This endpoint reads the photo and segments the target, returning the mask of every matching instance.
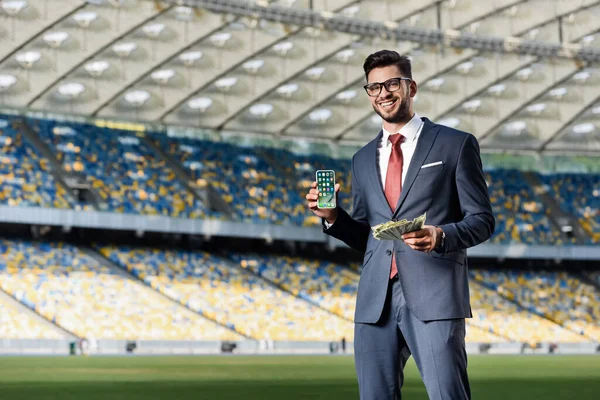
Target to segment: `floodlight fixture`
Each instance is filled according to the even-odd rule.
[[[583,123],[573,126],[572,131],[574,133],[578,135],[586,135],[595,131],[596,130],[596,126],[595,124],[590,122],[585,122],[587,123]]]
[[[308,116],[310,121],[318,123],[325,123],[331,118],[333,114],[331,110],[326,108],[321,108],[310,112],[309,116]]]
[[[201,51],[189,51],[179,55],[179,58],[183,64],[187,67],[188,67],[192,66],[195,62],[203,58],[203,52]]]
[[[62,84],[58,86],[57,91],[60,95],[71,99],[79,97],[85,90],[85,86],[78,82],[68,82]]]
[[[438,124],[450,127],[451,128],[457,128],[460,124],[461,122],[459,118],[455,117],[447,117],[438,121]]]
[[[279,55],[283,57],[286,56],[289,51],[294,47],[294,43],[290,41],[285,41],[277,43],[273,46],[273,50]]]
[[[526,111],[532,114],[538,115],[542,112],[547,109],[547,104],[543,103],[535,103],[537,104],[533,104],[526,107]]]
[[[73,19],[80,27],[84,28],[88,28],[91,24],[94,21],[98,18],[98,14],[96,12],[90,11],[81,11],[73,15]]]
[[[17,82],[17,77],[11,74],[7,74],[3,73],[4,74],[0,74],[0,91],[4,91],[15,85]]]
[[[213,101],[211,98],[205,97],[197,97],[191,99],[187,102],[187,106],[191,109],[200,111],[201,113],[205,112],[213,105]]]
[[[250,107],[249,112],[251,115],[263,119],[273,112],[274,108],[275,107],[271,104],[265,103],[260,103],[254,105]]]
[[[155,82],[163,85],[168,83],[175,75],[175,71],[172,69],[160,69],[162,70],[158,70],[151,73],[151,79],[155,81]]]
[[[351,102],[357,95],[357,91],[355,90],[347,90],[341,92],[336,95],[336,99],[337,99],[347,104]]]
[[[237,84],[239,78],[235,77],[226,77],[220,79],[215,82],[215,86],[220,90],[224,92],[226,92],[230,90],[233,86]]]
[[[283,97],[288,98],[290,97],[299,90],[299,85],[294,83],[290,83],[281,86],[276,89],[276,92]]]

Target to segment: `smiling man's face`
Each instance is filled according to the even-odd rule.
[[[385,121],[392,124],[405,123],[409,121],[413,115],[412,106],[412,98],[416,92],[416,84],[411,81],[402,80],[398,91],[389,92],[383,86],[379,95],[375,97],[369,97],[373,108],[378,115]],[[368,76],[368,84],[376,82],[382,83],[390,79],[395,78],[403,77],[396,65],[383,67],[373,69]]]

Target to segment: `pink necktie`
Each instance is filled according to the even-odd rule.
[[[401,134],[389,135],[389,140],[392,144],[392,150],[389,161],[387,171],[385,183],[385,196],[392,211],[395,211],[402,189],[402,180],[403,156],[400,144],[401,144],[404,138]],[[394,252],[392,256],[390,275],[390,279],[394,277],[397,273],[397,269]]]

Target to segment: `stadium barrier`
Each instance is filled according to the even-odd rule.
[[[105,229],[144,232],[157,232],[268,239],[273,240],[287,240],[325,244],[331,249],[347,246],[340,241],[324,235],[319,228],[301,227],[267,224],[257,224],[205,219],[187,219],[153,215],[153,216],[93,211],[82,211],[33,207],[0,206],[0,223],[30,224],[36,226],[58,226],[73,228]],[[581,246],[560,246],[513,244],[507,245],[486,243],[470,248],[468,254],[472,257],[511,259],[590,260],[600,260],[600,246],[587,245]]]
[[[315,342],[259,341],[247,340],[227,343],[236,343],[232,352],[224,351],[223,342],[219,341],[194,341],[128,340],[103,340],[75,341],[67,339],[0,339],[0,355],[153,355],[198,355],[221,354],[341,354],[353,354],[353,342],[348,342],[344,353],[340,342]],[[524,343],[514,342],[510,343],[467,343],[466,348],[468,354],[591,354],[600,353],[600,344],[591,342],[579,343],[543,343],[532,345]]]
[[[68,355],[70,351],[70,343],[73,341],[69,339],[0,339],[0,355]]]

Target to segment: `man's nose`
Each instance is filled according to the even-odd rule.
[[[384,98],[389,97],[387,96],[391,94],[391,92],[387,91],[388,90],[384,87],[386,86],[382,86],[380,94],[380,97]]]

